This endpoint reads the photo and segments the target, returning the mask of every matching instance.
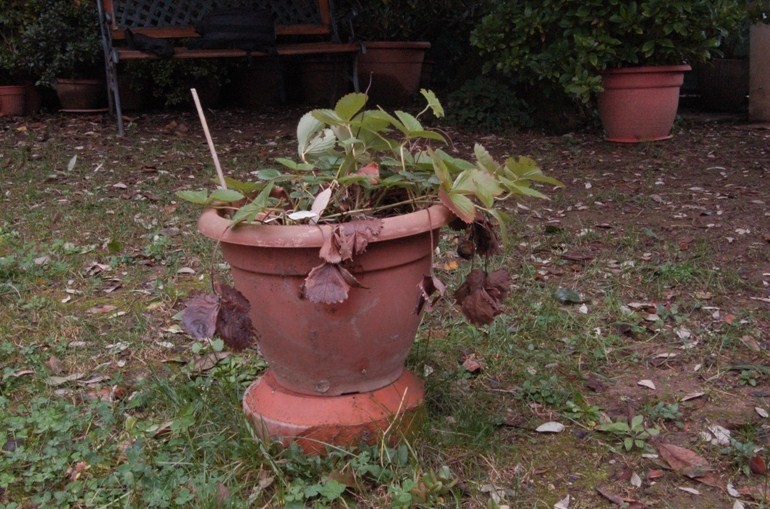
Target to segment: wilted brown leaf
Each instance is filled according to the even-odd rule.
[[[689,449],[671,444],[661,442],[655,445],[662,459],[671,467],[671,469],[691,478],[702,477],[712,469],[706,459]]]
[[[483,370],[486,366],[486,362],[475,354],[475,353],[471,353],[465,357],[462,365],[465,370],[470,373],[477,373]]]
[[[202,373],[211,369],[221,360],[230,356],[230,352],[210,352],[204,355],[196,356],[193,360],[193,372]]]
[[[431,311],[437,300],[444,296],[446,288],[442,281],[434,276],[424,276],[422,280],[418,285],[420,293],[416,310],[416,314],[420,315],[424,308],[427,312]],[[435,293],[439,294],[434,298],[430,297]]]
[[[51,355],[46,363],[49,370],[53,375],[57,375],[61,374],[64,370],[64,366],[63,362],[53,355]]]
[[[607,489],[603,487],[597,487],[598,493],[611,502],[617,505],[621,506],[625,504],[625,500],[620,496],[612,493]]]
[[[468,274],[465,281],[455,292],[454,296],[463,313],[470,322],[476,325],[490,324],[496,316],[502,312],[502,303],[508,295],[510,281],[508,273],[505,269],[500,269],[489,274],[479,269],[475,269]]]
[[[497,233],[498,224],[494,223],[484,216],[477,216],[475,221],[470,226],[471,237],[475,246],[475,251],[481,256],[494,256],[502,253],[502,251]]]
[[[216,333],[224,341],[226,345],[235,350],[241,350],[251,345],[255,338],[255,332],[249,315],[250,303],[238,290],[227,285],[218,284],[214,286],[220,295],[219,310],[216,323]]]
[[[217,335],[231,348],[235,350],[241,350],[254,343],[255,333],[249,314],[250,303],[239,291],[227,285],[215,284],[215,294],[198,295],[190,301],[183,312],[181,325],[184,330],[197,339],[206,339]]]
[[[331,304],[344,302],[348,297],[349,290],[351,286],[346,279],[339,264],[328,263],[324,263],[313,268],[310,272],[305,280],[303,287],[303,295],[312,302],[318,303]]]
[[[765,461],[761,455],[757,454],[752,457],[748,460],[748,465],[752,473],[756,475],[762,475],[766,474],[767,470]]]
[[[181,323],[182,328],[189,334],[197,339],[204,339],[213,337],[216,332],[217,318],[220,307],[220,300],[217,295],[209,294],[196,296],[188,303],[183,312]]]
[[[369,176],[368,182],[373,185],[377,184],[380,176],[379,167],[378,163],[374,162],[370,162],[370,163],[358,169],[355,175],[365,176]]]
[[[86,312],[90,314],[101,314],[108,313],[113,311],[118,308],[115,305],[103,304],[89,308]]]
[[[359,220],[335,225],[330,236],[325,239],[319,253],[320,257],[327,262],[334,264],[353,259],[354,255],[362,254],[366,249],[369,243],[375,239],[379,234],[384,223],[380,220]]]

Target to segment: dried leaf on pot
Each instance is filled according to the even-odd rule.
[[[360,220],[341,224],[345,239],[352,239],[353,254],[358,255],[364,253],[369,243],[375,240],[381,232],[383,225],[383,220]]]
[[[495,317],[502,312],[502,303],[508,297],[510,282],[510,278],[506,269],[500,269],[488,274],[478,268],[469,273],[465,281],[455,292],[454,296],[463,313],[470,322],[476,325],[482,325],[491,323]]]
[[[354,255],[362,254],[366,249],[369,243],[375,239],[379,234],[384,223],[380,220],[360,220],[341,224],[335,225],[330,236],[326,238],[320,250],[319,256],[328,263],[334,264],[338,264],[344,261],[353,259]]]
[[[446,288],[442,281],[435,277],[436,276],[424,276],[418,286],[420,293],[416,310],[416,314],[421,314],[424,309],[429,312],[430,312],[437,301],[444,296]],[[434,297],[431,296],[435,293],[439,294]]]
[[[351,287],[363,287],[357,279],[347,270],[338,264],[330,263],[324,263],[313,268],[308,275],[305,280],[302,291],[304,297],[315,303],[332,304],[344,302],[348,298],[348,294]]]

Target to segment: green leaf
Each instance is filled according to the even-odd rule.
[[[272,180],[280,177],[284,175],[278,170],[270,168],[272,169],[262,169],[257,172],[257,178],[261,180]]]
[[[248,194],[253,192],[261,188],[262,184],[254,182],[246,182],[242,181],[229,177],[225,177],[225,182],[228,188],[241,192],[243,194]],[[218,182],[216,178],[214,182]]]
[[[276,162],[292,170],[297,171],[308,171],[313,169],[313,165],[306,163],[298,163],[290,159],[280,157],[275,159]]]
[[[428,105],[431,109],[433,113],[437,118],[441,118],[445,116],[444,110],[440,102],[434,92],[430,90],[425,89],[421,89],[420,92],[427,101]]]
[[[306,152],[307,146],[314,135],[323,129],[323,124],[312,115],[312,112],[308,112],[301,117],[297,127],[298,155],[303,156]]]
[[[329,109],[318,109],[311,112],[311,113],[315,119],[323,123],[327,124],[331,126],[336,126],[341,124],[345,121],[333,110]]]
[[[487,212],[493,217],[495,218],[500,225],[499,232],[501,237],[502,245],[509,245],[509,238],[508,229],[506,226],[510,221],[510,216],[501,210],[493,209],[489,209]]]
[[[443,187],[448,189],[451,185],[451,176],[448,168],[445,161],[438,152],[432,152],[431,150],[430,154],[433,166],[434,172]]]
[[[395,111],[395,113],[398,118],[408,131],[409,132],[423,131],[424,130],[422,125],[417,118],[410,114],[403,111]]]
[[[370,112],[368,115],[378,120],[383,121],[387,121],[390,126],[394,127],[400,131],[404,134],[408,134],[408,130],[401,121],[389,113],[381,109]]]
[[[268,184],[252,202],[244,206],[240,207],[232,219],[232,224],[236,225],[242,222],[253,222],[259,214],[263,212],[267,208],[268,200],[274,186],[272,182],[269,182]]]
[[[323,154],[334,147],[337,139],[332,130],[330,129],[325,129],[322,131],[317,133],[313,138],[309,140],[302,155],[303,161],[307,155],[316,155]]]
[[[499,165],[484,147],[480,144],[476,143],[474,146],[474,154],[480,167],[492,173],[496,173]]]
[[[345,491],[347,487],[343,484],[337,481],[332,479],[327,481],[323,484],[319,490],[319,494],[329,501],[335,500],[339,498]]]
[[[503,189],[500,185],[495,177],[487,172],[474,168],[475,169],[463,171],[456,179],[451,189],[454,192],[462,194],[472,194],[478,198],[485,207],[489,208],[493,206],[494,202],[494,197],[502,193]]]
[[[476,209],[475,205],[467,196],[449,191],[447,191],[442,187],[441,187],[438,194],[440,202],[448,208],[463,221],[469,224],[475,220],[476,214]]]
[[[514,194],[529,196],[535,197],[543,199],[548,199],[548,197],[538,191],[531,188],[525,183],[519,184],[515,182],[510,181],[501,178],[501,181],[510,192]]]
[[[631,429],[633,430],[641,426],[645,417],[642,415],[636,415],[632,418],[631,423]]]
[[[207,205],[211,202],[208,197],[208,191],[204,190],[192,191],[186,190],[176,192],[176,196],[181,199],[195,204],[202,205]]]
[[[630,429],[627,423],[622,421],[607,423],[597,426],[598,431],[605,431],[613,433],[624,433],[630,431]]]
[[[335,106],[335,111],[338,117],[345,121],[350,121],[365,106],[367,99],[366,94],[360,93],[352,93],[344,96],[339,100]]]
[[[633,448],[634,442],[632,438],[628,437],[627,436],[624,440],[624,446],[627,451],[629,451]]]
[[[210,201],[218,201],[228,203],[236,202],[243,199],[244,195],[237,191],[230,189],[226,189],[218,188],[212,192],[209,198]]]

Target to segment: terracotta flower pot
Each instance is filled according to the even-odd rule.
[[[385,219],[383,228],[376,241],[369,244],[365,253],[355,258],[351,272],[365,288],[352,289],[346,302],[333,305],[316,304],[300,297],[302,284],[310,270],[321,263],[319,251],[324,239],[331,234],[331,226],[242,225],[228,230],[230,222],[212,210],[205,211],[199,220],[199,229],[205,236],[221,241],[223,256],[230,263],[235,287],[251,302],[251,318],[258,334],[260,348],[280,384],[293,391],[309,395],[330,396],[374,390],[394,382],[402,374],[405,359],[414,339],[420,318],[415,311],[419,296],[418,284],[431,270],[431,249],[436,246],[438,230],[454,216],[445,207],[435,206],[427,210]]]
[[[104,107],[106,100],[106,90],[104,80],[98,79],[57,79],[56,84],[56,91],[63,111],[86,111],[99,109]]]
[[[20,116],[25,114],[25,105],[26,89],[24,85],[13,85],[11,86],[0,86],[0,116]]]
[[[364,43],[366,51],[359,55],[358,64],[358,76],[361,89],[368,90],[369,97],[375,104],[388,105],[397,105],[409,102],[419,89],[425,53],[430,47],[430,42],[404,42],[381,41]]]
[[[421,404],[423,391],[420,380],[404,372],[404,363],[415,337],[420,320],[417,310],[421,280],[431,272],[432,250],[438,242],[438,231],[454,217],[444,206],[434,206],[429,209],[387,219],[377,239],[368,245],[366,252],[355,257],[350,271],[365,288],[351,288],[347,301],[339,304],[317,304],[301,298],[302,286],[309,271],[320,263],[319,250],[325,238],[331,235],[331,226],[244,225],[229,229],[230,222],[213,210],[204,211],[199,222],[199,229],[204,235],[220,242],[224,258],[230,264],[235,287],[251,302],[250,316],[255,327],[261,352],[269,364],[268,373],[249,388],[243,404],[247,413],[266,436],[288,438],[315,433],[325,440],[338,436],[334,443],[352,445],[358,440],[376,439],[375,431],[388,427],[388,418],[401,410],[412,412]],[[299,406],[316,409],[303,412],[291,410]],[[391,394],[398,386],[403,389],[397,398]],[[312,442],[306,442],[303,447],[313,449]]]
[[[691,69],[689,65],[655,66],[614,69],[602,73],[602,84],[604,91],[597,96],[598,108],[607,141],[627,143],[644,142],[669,139],[678,108],[680,91],[684,78],[684,73]]]

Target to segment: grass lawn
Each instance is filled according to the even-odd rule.
[[[394,449],[381,444],[354,450],[329,449],[327,457],[307,457],[294,447],[286,449],[256,440],[241,409],[242,392],[267,367],[256,351],[227,352],[220,341],[198,342],[181,332],[178,315],[188,298],[209,288],[211,275],[227,280],[227,270],[211,242],[195,232],[199,209],[177,200],[176,191],[202,187],[215,173],[195,115],[177,112],[139,115],[120,139],[110,118],[86,115],[0,121],[0,508],[87,507],[249,507],[678,508],[770,507],[766,467],[770,419],[770,131],[761,127],[688,115],[678,126],[672,141],[630,146],[603,143],[598,130],[562,135],[448,132],[457,151],[467,156],[477,138],[495,155],[529,155],[567,187],[550,191],[552,201],[511,202],[510,247],[494,264],[509,268],[514,280],[505,313],[487,328],[468,325],[449,298],[425,317],[407,367],[426,380],[427,417],[423,430]],[[239,178],[295,152],[294,129],[301,110],[276,112],[216,111],[208,119],[226,173]],[[450,238],[436,257],[436,270],[446,281],[458,283],[466,271]]]

